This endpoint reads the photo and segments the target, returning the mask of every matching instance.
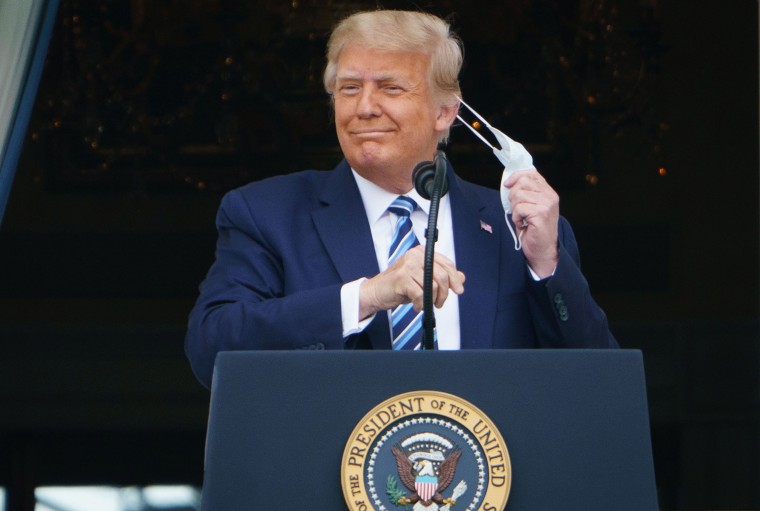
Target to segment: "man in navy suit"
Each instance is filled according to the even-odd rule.
[[[411,214],[414,232],[423,244],[429,204],[413,189],[412,170],[419,162],[431,160],[458,112],[460,92],[457,80],[463,57],[459,42],[442,19],[418,12],[376,11],[351,15],[335,28],[328,44],[325,86],[333,100],[336,130],[345,159],[332,171],[309,171],[272,178],[233,190],[224,197],[217,217],[218,239],[216,259],[200,289],[200,296],[190,316],[185,348],[195,374],[208,387],[218,351],[262,349],[391,349],[390,310],[406,302],[422,309],[423,245],[411,249],[389,265],[388,250],[397,218],[387,207],[399,196],[411,197],[417,206]],[[617,346],[579,268],[578,250],[570,225],[559,214],[559,197],[537,171],[519,172],[507,179],[513,221],[522,241],[522,251],[516,251],[506,226],[499,192],[461,180],[448,165],[449,190],[440,204],[434,275],[438,349],[532,348],[536,347],[605,348]]]

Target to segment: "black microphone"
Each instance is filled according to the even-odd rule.
[[[433,161],[420,162],[413,170],[413,180],[417,193],[426,200],[430,200],[430,206],[428,218],[428,226],[425,234],[426,240],[424,259],[423,282],[423,334],[422,341],[423,349],[428,350],[434,349],[435,343],[435,321],[433,303],[433,278],[434,246],[437,240],[437,224],[438,210],[441,197],[447,193],[448,189],[446,176],[447,166],[447,161],[442,144],[440,144]]]
[[[413,170],[413,180],[414,186],[418,194],[426,200],[430,200],[433,194],[436,172],[441,173],[442,185],[440,193],[441,198],[448,192],[448,184],[445,173],[446,167],[446,158],[445,154],[442,150],[438,150],[433,161],[424,161],[416,165]]]

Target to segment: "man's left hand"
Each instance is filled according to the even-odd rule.
[[[522,249],[530,267],[541,279],[551,276],[555,269],[559,259],[558,242],[559,196],[536,170],[517,171],[502,184],[510,189],[511,215],[517,231],[517,235],[522,237]]]

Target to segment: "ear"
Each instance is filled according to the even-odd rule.
[[[458,100],[448,104],[444,104],[440,105],[435,127],[436,131],[442,132],[448,129],[454,121],[459,111],[459,102]]]

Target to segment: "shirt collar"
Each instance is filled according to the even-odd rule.
[[[352,168],[352,172],[358,187],[367,215],[370,225],[374,224],[386,213],[388,208],[391,204],[400,194],[390,192],[361,176]],[[414,200],[422,211],[427,215],[429,213],[430,201],[422,198],[413,187],[410,191],[404,194]]]

